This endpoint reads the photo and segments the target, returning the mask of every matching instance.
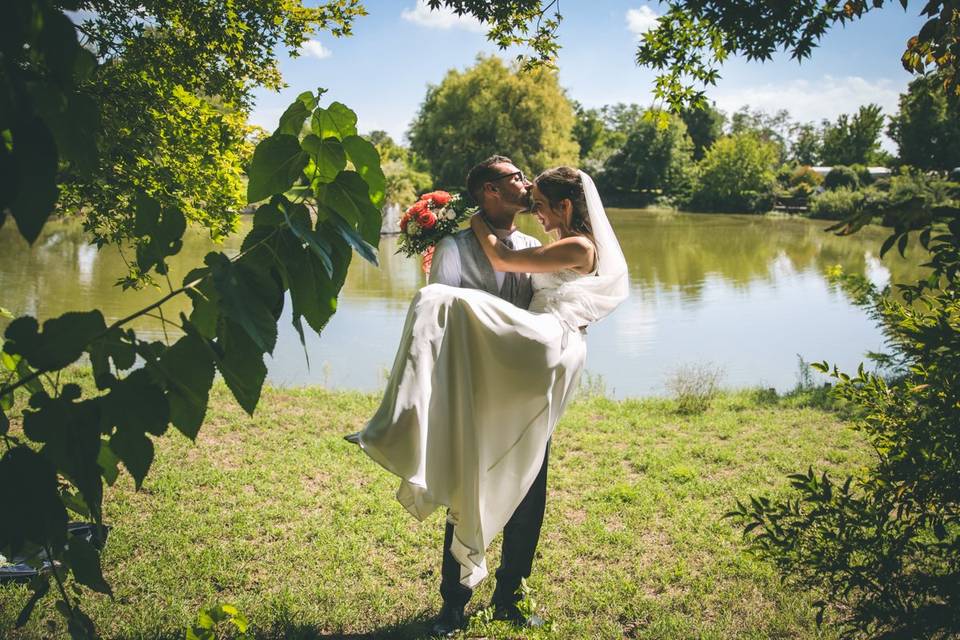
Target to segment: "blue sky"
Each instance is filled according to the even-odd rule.
[[[272,130],[284,109],[299,92],[319,87],[328,89],[327,99],[342,101],[357,112],[361,131],[383,129],[401,141],[430,84],[438,84],[449,69],[469,67],[480,53],[496,54],[512,60],[517,51],[500,52],[486,40],[482,25],[447,14],[427,11],[423,0],[365,0],[370,15],[357,19],[352,37],[336,39],[325,33],[317,34],[297,59],[282,55],[281,70],[288,87],[279,93],[258,90],[251,122]],[[719,84],[708,89],[708,96],[729,113],[744,105],[771,111],[785,107],[797,121],[816,121],[855,111],[862,103],[879,103],[889,115],[896,111],[897,96],[904,91],[911,77],[899,64],[906,40],[924,23],[915,4],[905,13],[896,2],[887,2],[888,7],[870,13],[859,22],[831,29],[810,58],[799,64],[782,53],[766,64],[731,58],[722,68]],[[664,9],[659,3],[624,0],[567,0],[560,5],[564,18],[560,31],[559,77],[570,97],[591,108],[619,102],[650,104],[653,74],[633,64],[638,32],[651,26]]]

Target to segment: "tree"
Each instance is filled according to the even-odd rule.
[[[888,134],[899,146],[899,159],[903,163],[927,170],[949,171],[960,166],[960,98],[944,91],[941,80],[933,76],[919,78],[911,82],[906,93],[900,95],[898,113],[889,119]]]
[[[136,237],[132,203],[137,193],[146,193],[164,206],[177,207],[189,220],[207,227],[215,238],[233,231],[238,211],[245,203],[242,167],[250,160],[252,128],[246,124],[254,87],[281,88],[276,50],[282,45],[295,55],[305,40],[318,28],[327,28],[335,34],[349,34],[351,20],[364,12],[355,2],[337,0],[312,8],[281,0],[235,2],[222,0],[199,4],[185,0],[158,2],[85,0],[68,4],[80,18],[75,26],[85,46],[94,52],[99,63],[78,86],[79,95],[99,108],[97,158],[88,176],[71,171],[62,181],[61,208],[67,212],[84,211],[85,224],[99,243],[127,241]],[[91,126],[92,121],[86,117],[82,126]],[[134,263],[134,282],[139,274]]]
[[[669,196],[684,193],[688,190],[694,166],[693,157],[693,144],[680,117],[673,116],[666,128],[659,127],[652,119],[638,118],[622,147],[608,158],[598,181],[603,187],[626,191],[648,191],[659,190]]]
[[[546,69],[536,69],[521,78],[516,68],[507,68],[499,58],[479,56],[474,66],[464,71],[450,70],[439,85],[430,87],[409,132],[412,150],[422,156],[428,164],[431,172],[442,185],[462,185],[469,168],[478,161],[493,154],[507,155],[520,166],[534,173],[551,166],[577,163],[579,152],[573,133],[575,118],[573,108],[560,87],[555,73]]]
[[[596,109],[586,109],[574,100],[573,105],[576,119],[573,129],[573,135],[579,146],[579,153],[581,162],[591,156],[592,152],[603,143],[606,132],[604,119],[600,111]]]
[[[777,148],[779,160],[784,161],[787,155],[791,122],[789,112],[785,110],[779,110],[771,115],[761,110],[751,110],[747,105],[731,115],[729,132],[734,135],[745,133],[749,133],[763,140],[773,143]]]
[[[809,123],[794,125],[791,132],[793,140],[790,152],[790,158],[798,164],[811,166],[819,164],[823,145],[821,134],[813,124]]]
[[[693,189],[691,205],[698,210],[729,212],[757,212],[769,210],[773,204],[773,194],[776,182],[775,168],[778,164],[778,151],[775,143],[761,139],[752,133],[741,133],[720,138],[708,151],[699,165],[699,174]]]
[[[681,111],[680,116],[686,127],[694,146],[693,153],[695,161],[702,159],[706,151],[723,133],[723,129],[726,119],[723,113],[715,108],[712,103],[699,108],[686,108]]]
[[[748,0],[669,0],[665,14],[659,18],[656,28],[645,33],[636,53],[637,64],[651,67],[660,73],[655,81],[654,94],[677,113],[690,104],[701,105],[706,103],[704,87],[714,84],[720,76],[718,68],[731,55],[741,55],[750,60],[769,60],[776,51],[787,50],[793,58],[801,61],[810,55],[828,29],[860,19],[867,13],[892,5],[907,8],[908,0],[850,0],[841,3],[834,0],[802,0],[795,2],[757,4]],[[901,62],[906,70],[918,74],[938,69],[947,88],[960,95],[960,14],[951,0],[933,0],[924,3],[921,13],[929,18],[918,34],[908,40]]]
[[[880,147],[879,137],[884,125],[884,118],[880,105],[870,104],[861,107],[852,117],[842,113],[834,123],[825,121],[823,125],[821,159],[827,165],[869,164],[875,161]]]

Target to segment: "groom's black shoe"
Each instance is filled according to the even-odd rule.
[[[490,603],[494,609],[493,620],[506,621],[517,626],[533,628],[538,628],[545,625],[545,620],[536,614],[532,614],[527,616],[522,613],[516,604]]]
[[[356,432],[344,436],[343,439],[350,443],[360,445],[360,432]]]
[[[463,606],[457,606],[444,603],[439,614],[432,624],[431,632],[434,636],[447,637],[452,635],[465,626],[466,620]]]

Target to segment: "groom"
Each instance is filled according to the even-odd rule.
[[[529,577],[543,519],[546,495],[547,455],[545,455],[538,476],[504,528],[501,564],[496,573],[496,587],[491,604],[494,608],[494,618],[537,627],[544,622],[536,616],[525,617],[516,606],[520,598],[517,594],[522,579]],[[436,246],[428,282],[484,290],[526,310],[531,300],[532,290],[529,274],[495,272],[471,229],[467,228],[440,241]],[[540,246],[539,241],[516,230],[514,220],[516,214],[529,208],[529,190],[532,185],[508,157],[495,155],[475,165],[467,175],[467,190],[496,235],[509,247],[519,249]],[[446,524],[440,587],[443,606],[431,629],[435,635],[448,635],[465,625],[464,610],[473,590],[460,584],[460,566],[450,551],[454,530],[453,524]]]

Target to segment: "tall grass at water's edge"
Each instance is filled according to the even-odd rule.
[[[105,518],[114,527],[104,555],[105,573],[115,592],[115,600],[87,592],[80,600],[106,638],[179,638],[201,608],[216,602],[233,602],[248,616],[259,638],[422,638],[441,603],[438,591],[443,514],[419,524],[393,498],[397,480],[340,437],[360,427],[379,401],[374,395],[313,389],[266,389],[256,416],[246,417],[219,382],[212,393],[208,419],[195,445],[172,431],[158,442],[157,458],[141,492],[134,491],[128,475],[107,491]],[[551,451],[547,512],[531,582],[539,613],[553,622],[552,638],[832,638],[830,630],[817,631],[810,605],[817,597],[782,584],[772,567],[747,553],[738,528],[722,517],[737,497],[787,492],[786,474],[813,466],[841,475],[867,459],[867,446],[836,415],[800,394],[782,397],[768,391],[721,392],[702,414],[681,414],[675,401],[663,399],[613,401],[595,392],[576,400],[557,428]],[[24,587],[0,588],[0,637],[13,639],[67,637],[63,624],[47,597],[24,629],[14,629],[14,621],[28,594]],[[537,637],[475,615],[492,595],[493,578],[480,585],[468,610],[475,620],[464,636]],[[491,574],[499,561],[499,537],[487,551]]]

